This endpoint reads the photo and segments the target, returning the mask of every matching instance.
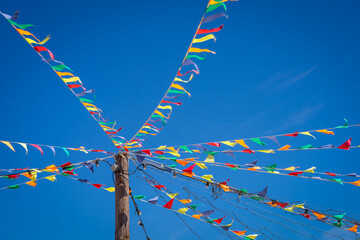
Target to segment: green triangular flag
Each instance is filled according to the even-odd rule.
[[[73,165],[69,166],[63,168],[66,169],[68,171],[70,171],[74,169],[76,167]]]
[[[219,153],[217,152],[209,151],[205,151],[202,153],[205,153],[209,155],[214,155]]]
[[[252,196],[251,198],[255,200],[260,201],[264,199],[263,197],[257,196]]]
[[[6,188],[10,189],[18,189],[21,187],[18,185],[13,185]]]
[[[168,167],[175,168],[176,166],[176,164],[172,164],[174,165],[168,165]]]
[[[245,189],[239,189],[240,192],[244,193],[248,193],[249,192]]]
[[[193,151],[188,148],[188,147],[184,145],[185,146],[180,146],[180,148],[190,153],[195,153]]]
[[[11,179],[7,176],[2,176],[0,177],[7,179]]]
[[[342,228],[340,227],[342,227],[344,223],[341,221],[334,223],[331,225],[338,227]]]
[[[337,182],[343,185],[343,183],[341,179],[329,179],[332,181]]]
[[[342,220],[343,218],[346,214],[347,213],[342,213],[344,214],[335,215],[332,217],[338,220]]]
[[[190,205],[189,207],[195,210],[196,210],[197,207],[201,205],[202,204],[197,204],[193,205]]]
[[[147,197],[143,195],[136,195],[138,196],[134,196],[134,198],[139,199],[143,199]]]
[[[250,140],[254,142],[263,146],[267,145],[258,138],[251,138]]]
[[[272,164],[274,165],[271,165],[264,168],[270,172],[274,172],[274,171],[277,166],[277,164]]]
[[[306,149],[313,148],[313,145],[309,144],[298,148],[299,149]]]
[[[348,120],[344,118],[345,122],[345,124],[340,126],[335,127],[337,128],[348,128]]]

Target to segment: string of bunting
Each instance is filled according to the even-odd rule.
[[[212,153],[219,152],[234,152],[253,153],[257,152],[268,153],[274,153],[277,151],[307,150],[310,149],[326,149],[335,148],[334,145],[329,144],[322,146],[316,148],[310,144],[302,146],[298,148],[294,149],[291,148],[291,145],[287,144],[277,149],[251,150],[248,145],[250,143],[255,143],[260,146],[264,146],[268,145],[264,142],[264,139],[269,139],[281,146],[277,138],[278,136],[287,137],[296,137],[300,134],[310,136],[316,139],[312,133],[316,132],[331,135],[335,135],[333,129],[356,127],[360,126],[360,124],[352,125],[348,125],[347,120],[344,125],[333,128],[322,129],[305,131],[300,132],[300,131],[288,134],[283,134],[268,136],[251,138],[247,138],[221,141],[202,143],[191,144],[174,146],[169,146],[163,145],[156,148],[142,149],[137,150],[141,151],[151,156],[153,152],[154,153],[160,155],[167,153],[175,156],[179,156],[179,153],[199,153],[208,152]],[[208,150],[208,147],[213,147],[220,148],[221,146],[232,147],[238,146],[238,145],[242,146],[242,150],[211,151]],[[347,150],[351,145],[351,137],[348,141],[338,147],[339,148]]]
[[[327,213],[314,210],[309,207],[304,203],[300,204],[296,202],[282,202],[271,198],[267,196],[268,187],[267,187],[258,193],[250,193],[245,189],[238,189],[230,186],[228,183],[231,180],[229,179],[223,182],[219,182],[215,181],[213,175],[208,175],[198,176],[193,173],[191,169],[188,171],[184,172],[178,169],[165,166],[159,164],[155,169],[161,169],[161,168],[165,171],[172,173],[174,177],[178,176],[182,176],[186,178],[198,181],[204,183],[206,187],[211,186],[228,193],[234,193],[241,197],[245,197],[256,201],[266,205],[284,210],[286,212],[302,216],[309,219],[317,220],[326,224],[341,228],[357,233],[357,221],[350,220],[346,217],[346,213],[340,214],[331,215]],[[153,166],[152,164],[147,166]]]
[[[114,192],[115,188],[113,187],[105,188],[103,184],[91,183],[88,179],[76,178],[73,176],[79,176],[73,171],[80,168],[85,167],[94,173],[94,165],[99,167],[99,163],[104,161],[108,158],[113,157],[109,155],[109,157],[76,163],[67,162],[59,166],[51,165],[42,169],[37,168],[33,168],[17,169],[18,170],[23,170],[22,172],[14,173],[10,174],[0,175],[1,178],[12,180],[18,179],[21,175],[28,178],[32,181],[29,181],[1,188],[0,190],[9,189],[19,189],[21,184],[22,185],[26,184],[33,187],[36,187],[37,181],[46,179],[54,182],[56,179],[56,175],[65,176],[74,180],[91,185],[99,189],[100,188],[110,192]],[[47,177],[38,178],[38,173],[42,173],[44,172],[55,174],[55,175],[45,176]],[[8,169],[4,171],[9,171]]]
[[[10,141],[0,140],[0,142],[4,144],[10,149],[14,152],[15,152],[15,147],[14,149],[13,144],[16,144],[21,146],[26,152],[27,155],[28,151],[28,146],[31,146],[35,148],[40,151],[40,152],[42,156],[44,152],[42,148],[43,147],[49,148],[53,153],[55,157],[56,153],[55,149],[60,149],[65,152],[68,157],[69,155],[69,151],[67,150],[76,151],[80,151],[86,153],[93,152],[98,153],[102,153],[114,155],[114,153],[112,152],[107,151],[103,150],[87,149],[85,147],[81,146],[76,148],[70,147],[55,146],[40,144],[24,143],[20,142]]]
[[[116,121],[110,122],[103,118],[101,109],[94,105],[94,99],[89,99],[88,97],[95,92],[93,89],[87,90],[78,76],[74,75],[72,70],[67,66],[63,62],[56,60],[54,54],[47,48],[43,45],[50,39],[50,35],[41,41],[33,34],[26,29],[35,25],[29,24],[19,24],[14,21],[18,18],[19,12],[17,11],[13,16],[0,12],[1,15],[5,17],[11,25],[26,41],[38,54],[44,62],[46,62],[57,75],[66,85],[70,91],[74,94],[81,103],[100,126],[110,139],[117,148],[121,148],[122,143],[125,142],[125,138],[116,134],[122,129],[115,129]],[[48,60],[44,55],[49,56]],[[45,51],[45,55],[43,54]]]
[[[170,117],[174,106],[178,106],[182,105],[182,102],[175,102],[175,99],[185,94],[191,96],[189,92],[182,86],[193,79],[194,74],[199,75],[200,71],[197,65],[194,61],[197,60],[204,60],[206,57],[205,53],[210,53],[215,54],[215,52],[208,49],[193,47],[194,44],[197,44],[212,40],[215,42],[216,40],[214,33],[218,32],[222,29],[224,25],[211,29],[202,28],[203,24],[209,23],[222,17],[229,18],[225,13],[227,10],[225,3],[229,0],[210,0],[207,5],[206,10],[197,28],[194,36],[174,79],[171,83],[170,86],[156,108],[145,123],[125,145],[126,149],[142,147],[142,142],[144,142],[148,136],[155,136],[161,131]],[[183,79],[187,74],[191,74],[188,79]],[[214,14],[214,11],[218,11],[221,10],[220,12]]]
[[[360,186],[360,178],[352,182],[343,181],[342,179],[336,178],[329,179],[327,178],[322,178],[318,176],[304,176],[301,174],[321,175],[325,175],[333,177],[348,177],[352,178],[356,177],[359,178],[360,176],[356,173],[341,174],[330,172],[317,172],[315,171],[317,167],[313,166],[304,170],[299,170],[298,167],[293,166],[285,168],[277,168],[277,164],[273,164],[265,167],[257,166],[257,160],[251,162],[246,164],[240,165],[228,163],[221,163],[210,161],[198,161],[191,159],[185,159],[181,160],[172,160],[184,167],[191,162],[193,164],[189,167],[181,171],[185,172],[193,169],[197,166],[202,169],[206,169],[210,166],[228,168],[236,171],[237,170],[249,171],[262,173],[275,174],[285,176],[297,177],[309,179],[313,180],[317,180],[331,182],[342,184],[349,184],[357,186]],[[148,157],[147,160],[156,163],[160,163]],[[177,166],[176,165],[167,165],[171,168]]]

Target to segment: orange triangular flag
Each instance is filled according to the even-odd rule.
[[[193,201],[190,199],[181,199],[177,200],[184,204],[190,203]]]
[[[282,151],[287,150],[292,146],[290,145],[286,145],[278,149],[278,151]]]
[[[176,162],[183,166],[186,166],[189,162],[188,161],[176,160]]]
[[[200,219],[202,215],[203,214],[195,214],[197,215],[192,215],[193,218]]]
[[[31,186],[34,187],[38,184],[37,183],[32,181],[28,181],[30,182],[26,182],[26,184]]]
[[[356,233],[357,231],[358,226],[356,225],[354,225],[354,226],[346,230],[348,230]]]
[[[318,213],[314,211],[312,211],[313,213],[319,220],[325,217],[325,215]]]
[[[245,231],[240,231],[232,230],[233,233],[239,236],[243,235],[247,232]]]
[[[334,132],[333,131],[329,131],[325,129],[321,129],[323,130],[315,130],[318,132],[328,134],[334,135]]]
[[[360,180],[358,180],[354,182],[352,182],[350,183],[356,186],[360,186]]]

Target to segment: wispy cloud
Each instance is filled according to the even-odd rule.
[[[291,71],[284,73],[279,73],[265,81],[257,87],[259,91],[264,91],[269,93],[273,93],[281,91],[286,89],[292,86],[307,77],[316,67],[317,66],[312,66],[309,70],[301,72]]]

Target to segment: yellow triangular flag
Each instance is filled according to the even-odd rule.
[[[316,169],[316,167],[312,167],[303,171],[304,172],[314,173]]]
[[[213,178],[214,180],[213,175],[204,175],[200,177],[204,179],[205,179],[211,182],[212,180]]]
[[[293,212],[294,206],[289,207],[283,209],[290,212]]]
[[[254,150],[258,152],[269,153],[274,153],[276,152],[272,149],[268,150]]]
[[[238,143],[234,142],[228,141],[223,141],[220,143],[222,143],[229,146],[233,147]]]
[[[250,234],[252,235],[247,235],[246,237],[253,240],[254,238],[255,240],[258,235],[259,234]]]
[[[110,192],[114,192],[115,190],[115,188],[114,187],[111,187],[107,188],[103,188],[106,190]]]
[[[179,193],[174,193],[170,194],[166,193],[171,199],[175,198]]]
[[[184,214],[190,209],[188,208],[181,208],[176,211],[183,214]]]
[[[161,150],[166,150],[167,146],[166,148],[166,145],[162,145],[164,146],[160,146],[156,149]]]
[[[208,169],[207,168],[205,164],[203,163],[195,163],[196,165],[203,169],[206,169],[204,168]]]
[[[6,145],[13,151],[15,152],[15,151],[13,147],[10,143],[11,142],[4,141],[0,141],[1,142]]]
[[[53,182],[56,180],[56,176],[55,175],[51,175],[51,176],[44,177],[47,179]]]
[[[295,169],[295,167],[293,166],[291,167],[289,167],[282,170],[285,170],[290,171],[294,171]]]
[[[28,152],[27,145],[24,143],[17,143],[20,145],[26,150],[26,155]]]
[[[315,136],[314,136],[309,132],[299,132],[299,134],[306,135],[313,137],[315,139],[316,139]]]
[[[211,163],[215,163],[214,158],[214,156],[210,154],[208,154],[208,155],[204,162]]]
[[[47,167],[46,167],[44,171],[49,172],[59,172],[59,171],[55,165],[53,164],[51,165]]]
[[[294,205],[294,207],[304,209],[304,207],[305,203],[300,204]]]
[[[250,148],[245,144],[244,140],[240,139],[241,140],[233,140],[245,148]]]
[[[166,148],[173,152],[177,152],[174,147],[168,147]]]

